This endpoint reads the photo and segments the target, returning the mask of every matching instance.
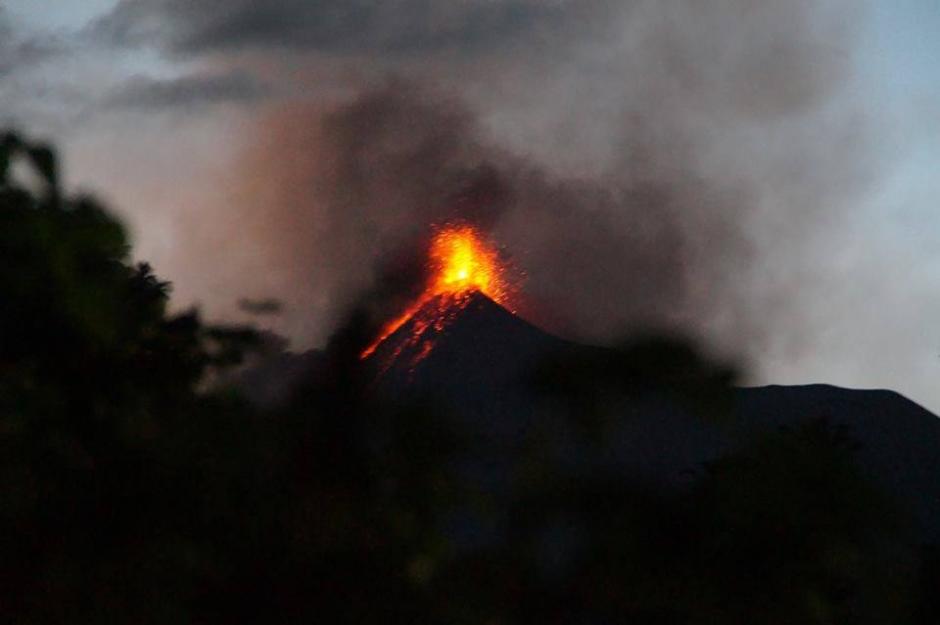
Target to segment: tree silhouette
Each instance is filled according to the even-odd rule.
[[[194,311],[170,316],[166,309],[169,286],[155,277],[148,265],[128,263],[129,248],[123,227],[90,197],[67,198],[60,192],[54,152],[9,134],[0,141],[0,345],[0,474],[3,480],[0,528],[3,543],[1,605],[30,622],[175,622],[182,604],[165,599],[183,591],[203,557],[192,532],[200,523],[202,489],[199,480],[212,478],[202,469],[219,452],[205,446],[212,441],[207,430],[243,410],[235,400],[195,393],[208,370],[238,361],[241,351],[253,341],[251,330],[203,325]],[[24,162],[32,165],[39,181],[31,188],[20,180],[15,166]],[[222,442],[226,428],[214,432]]]

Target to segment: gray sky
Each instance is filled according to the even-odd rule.
[[[557,331],[599,342],[644,325],[677,327],[746,362],[753,383],[826,382],[855,387],[890,387],[940,411],[940,217],[937,212],[940,115],[940,5],[931,0],[798,0],[791,3],[672,0],[659,1],[411,0],[366,1],[0,0],[0,118],[62,146],[72,186],[94,189],[126,217],[134,233],[139,254],[175,283],[177,304],[198,303],[215,318],[239,319],[238,299],[277,297],[285,303],[283,315],[263,322],[293,338],[297,347],[320,344],[347,305],[374,282],[381,263],[431,222],[468,211],[485,219],[494,236],[527,274],[527,307],[539,321]]]

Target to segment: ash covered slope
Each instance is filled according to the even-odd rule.
[[[615,471],[628,480],[641,484],[673,484],[689,480],[688,472],[727,447],[716,425],[692,414],[663,395],[654,392],[634,394],[627,403],[613,394],[597,392],[597,403],[581,395],[595,392],[595,363],[604,363],[614,352],[603,348],[574,344],[544,332],[477,292],[440,331],[432,331],[433,348],[420,361],[421,345],[407,345],[416,328],[414,319],[401,327],[374,354],[379,374],[378,391],[395,400],[430,402],[457,419],[461,428],[469,427],[486,444],[490,463],[507,465],[499,455],[514,457],[535,438],[550,446],[558,461],[577,471],[597,469]],[[606,431],[602,449],[587,450],[570,415],[583,409],[585,403],[595,404],[587,411],[629,413],[613,430]],[[603,415],[583,415],[587,419],[604,419]]]
[[[428,399],[466,423],[473,423],[496,453],[516,454],[532,431],[544,432],[545,422],[550,422],[559,456],[577,465],[614,467],[629,479],[652,484],[678,485],[694,476],[702,464],[735,447],[735,442],[753,435],[821,418],[844,428],[858,446],[857,457],[863,471],[912,512],[924,541],[940,544],[940,418],[894,392],[852,390],[823,385],[728,389],[730,421],[712,421],[669,394],[672,379],[645,375],[646,358],[631,372],[604,363],[621,362],[612,350],[576,345],[542,332],[481,294],[475,294],[440,330],[429,330],[434,347],[424,354],[419,344],[393,353],[415,330],[413,320],[400,327],[374,354],[376,363],[385,362],[378,387],[390,397]],[[552,384],[533,385],[533,376],[548,361],[556,362],[556,380],[584,374],[583,362],[601,363],[592,375],[607,378],[608,386],[587,388],[606,413],[615,413],[615,427],[607,431],[604,453],[582,458],[575,437],[559,415],[566,390],[559,394]],[[623,397],[608,392],[612,381],[617,389],[631,389]],[[674,379],[688,380],[681,370]],[[568,371],[563,363],[575,363]]]
[[[413,342],[411,338],[421,331],[420,311],[379,346],[371,359],[379,366],[383,388],[399,393],[428,396],[446,403],[448,408],[475,415],[492,410],[503,412],[505,401],[526,387],[527,379],[544,358],[557,353],[577,349],[575,345],[541,331],[479,292],[473,292],[456,312],[439,328],[426,329],[420,341]]]

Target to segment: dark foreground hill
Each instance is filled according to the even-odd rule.
[[[284,501],[301,539],[293,549],[307,550],[311,528],[326,537],[317,549],[350,566],[333,588],[357,588],[355,607],[399,605],[409,614],[417,605],[447,617],[426,622],[611,623],[937,623],[936,583],[940,578],[938,493],[940,426],[935,416],[893,392],[845,390],[829,386],[735,388],[733,371],[709,361],[681,339],[647,338],[613,349],[582,346],[548,335],[479,294],[436,327],[420,311],[364,360],[357,358],[356,339],[302,355],[278,354],[271,364],[246,371],[241,382],[261,404],[283,399],[267,417],[294,461],[273,482],[296,485]],[[335,579],[335,569],[311,569],[304,563],[277,576],[279,583],[319,589],[324,575]],[[396,563],[360,588],[361,573],[388,562]],[[328,603],[336,596],[331,591],[316,600]],[[310,602],[304,589],[296,602]]]
[[[765,433],[821,420],[846,436],[861,469],[915,520],[914,540],[940,544],[940,419],[897,393],[879,390],[853,390],[824,385],[732,388],[722,397],[723,371],[712,371],[667,342],[617,352],[572,344],[539,330],[479,293],[435,336],[433,349],[418,363],[406,349],[389,364],[400,344],[414,329],[407,323],[374,354],[375,363],[380,363],[378,391],[399,401],[430,401],[485,439],[490,467],[497,482],[500,465],[508,472],[512,464],[499,460],[519,453],[536,435],[551,446],[559,459],[580,472],[605,467],[639,484],[680,487],[695,478],[705,464]],[[592,450],[590,457],[560,413],[569,408],[573,397],[579,411],[607,423],[602,451]]]

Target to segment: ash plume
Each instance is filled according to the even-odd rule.
[[[843,2],[754,3],[731,0],[707,4],[679,0],[663,3],[598,4],[590,28],[581,23],[570,40],[557,24],[534,46],[520,33],[519,53],[462,63],[460,79],[440,65],[398,62],[396,80],[351,82],[353,94],[332,100],[295,98],[261,107],[239,137],[232,172],[217,182],[225,196],[191,216],[179,230],[182,250],[212,249],[228,262],[212,272],[215,291],[263,293],[286,302],[278,328],[305,345],[321,344],[350,308],[366,301],[378,317],[400,306],[421,280],[420,255],[432,225],[456,219],[469,221],[489,232],[525,280],[519,312],[544,327],[570,337],[599,342],[641,329],[673,330],[708,338],[717,348],[746,356],[766,347],[769,335],[797,337],[801,291],[792,276],[810,271],[821,255],[814,234],[841,214],[863,190],[872,165],[864,107],[843,89],[851,74],[852,13]]]

